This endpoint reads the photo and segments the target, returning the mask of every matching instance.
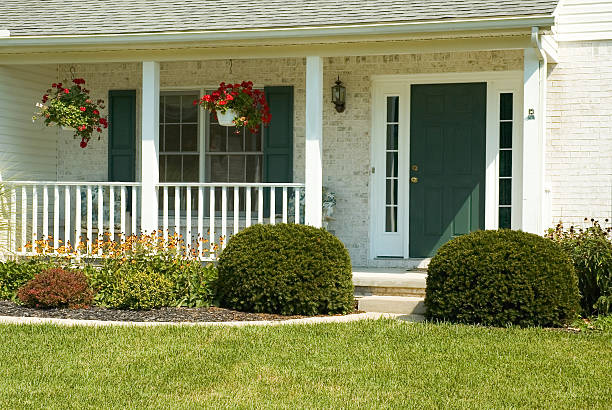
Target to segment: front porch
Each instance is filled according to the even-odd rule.
[[[411,225],[419,218],[410,216],[413,165],[419,163],[411,149],[411,89],[417,84],[486,84],[485,145],[480,148],[485,183],[479,186],[479,200],[485,204],[476,229],[494,229],[503,226],[540,233],[545,221],[542,159],[544,106],[540,98],[545,89],[540,61],[527,33],[514,36],[465,41],[430,40],[418,44],[408,41],[384,43],[384,55],[381,48],[365,43],[356,48],[355,55],[347,55],[346,48],[329,45],[320,54],[280,54],[264,56],[247,46],[241,55],[229,48],[226,56],[183,53],[179,62],[168,56],[135,61],[122,53],[103,63],[75,57],[74,62],[55,60],[37,80],[41,89],[32,87],[24,101],[9,110],[16,125],[5,133],[30,141],[39,141],[55,153],[44,171],[30,173],[27,166],[7,177],[13,181],[12,251],[23,252],[26,242],[48,238],[54,248],[80,239],[90,244],[106,232],[112,237],[156,231],[165,236],[182,235],[188,246],[196,247],[204,258],[215,258],[215,245],[222,248],[231,235],[252,224],[288,222],[322,226],[322,186],[337,194],[337,208],[328,228],[346,244],[355,266],[410,267],[429,255],[411,254]],[[218,128],[203,111],[192,121],[168,121],[176,96],[186,99],[217,87],[218,82],[250,80],[262,89],[291,88],[290,105],[277,102],[272,127],[284,108],[289,120],[279,132],[286,137],[278,147],[270,143],[271,134],[262,135],[249,152],[248,134],[238,143],[225,133],[225,142],[217,143]],[[133,133],[120,133],[128,127],[116,128],[82,150],[69,132],[24,126],[39,93],[54,81],[70,78],[70,67],[87,80],[94,96],[108,100],[124,91],[133,91]],[[346,112],[337,113],[331,103],[330,89],[338,75],[347,88]],[[25,81],[31,62],[18,61],[1,69],[6,81]],[[510,118],[501,118],[500,101],[506,94],[513,94]],[[193,148],[183,149],[181,137],[187,128],[194,130]],[[387,118],[389,96],[399,105],[398,118]],[[170,127],[178,128],[178,147],[168,148]],[[22,157],[45,157],[33,142]],[[118,136],[134,139],[132,149],[116,145]],[[109,106],[111,129],[122,113]],[[264,170],[282,168],[282,178],[276,179]],[[132,168],[129,179],[119,177],[125,168]],[[271,157],[284,154],[283,166]],[[510,147],[499,143],[510,135]],[[387,134],[395,126],[398,134]],[[118,158],[127,152],[124,163]],[[195,159],[186,165],[189,154]]]

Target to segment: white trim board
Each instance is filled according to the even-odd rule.
[[[399,167],[398,174],[405,182],[400,181],[398,196],[403,205],[398,211],[398,222],[405,231],[400,235],[391,235],[388,242],[401,241],[402,255],[384,255],[409,257],[408,217],[409,197],[408,167],[410,160],[410,90],[412,84],[430,84],[487,82],[486,144],[485,229],[497,229],[498,223],[499,183],[499,93],[510,92],[514,93],[513,114],[513,146],[512,229],[520,229],[521,202],[522,185],[521,176],[522,162],[519,154],[522,150],[523,71],[495,72],[445,73],[402,75],[372,75],[372,99],[371,164],[374,170],[385,170],[384,156],[385,136],[379,130],[383,129],[381,122],[384,118],[386,96],[400,95],[400,118]],[[385,197],[384,185],[378,181],[379,175],[375,172],[370,174],[370,233],[369,260],[381,255],[380,247],[385,245],[378,237],[383,230],[381,224],[381,207],[375,199]]]

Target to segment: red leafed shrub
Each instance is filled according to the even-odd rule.
[[[93,293],[88,283],[86,276],[80,271],[69,271],[58,268],[53,268],[41,272],[19,289],[17,295],[18,299],[25,305],[40,308],[67,307],[72,308],[78,308],[87,307],[92,303],[93,297]]]

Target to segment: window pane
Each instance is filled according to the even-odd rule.
[[[262,181],[262,169],[261,165],[262,161],[262,157],[258,155],[250,155],[246,157],[246,182],[251,182],[253,183]]]
[[[229,182],[244,182],[245,178],[245,156],[229,156]]]
[[[178,152],[180,149],[180,125],[165,125],[165,140],[164,151],[169,152]]]
[[[399,126],[395,124],[391,125],[387,125],[387,145],[386,149],[389,150],[398,150],[398,128]]]
[[[397,232],[397,219],[398,211],[397,213],[398,208],[396,207],[387,207],[386,210],[386,227],[385,231],[388,232]]]
[[[182,166],[181,155],[167,155],[166,168],[166,182],[181,182],[182,175],[181,174]]]
[[[159,128],[159,143],[160,151],[165,151],[164,146],[165,148],[165,142],[164,131],[165,127],[164,125],[160,123]]]
[[[395,96],[391,97],[387,97],[387,122],[399,122],[399,97]]]
[[[198,95],[183,95],[182,98],[182,122],[198,122],[198,112],[199,106],[193,104],[193,101],[198,99]]]
[[[500,120],[512,120],[513,114],[513,93],[501,93],[500,96]]]
[[[160,155],[159,170],[159,178],[160,182],[167,182],[165,173],[166,171],[166,155]]]
[[[228,152],[243,152],[243,131],[239,131],[237,134],[233,127],[228,134],[228,146],[227,148]]]
[[[177,95],[168,95],[164,97],[164,107],[165,114],[164,123],[176,123],[180,122],[181,101],[181,97]]]
[[[387,153],[386,176],[389,177],[397,177],[398,175],[398,153],[396,152],[390,152],[392,153]]]
[[[199,155],[183,155],[183,182],[199,182]]]
[[[386,180],[386,204],[389,205],[397,205],[398,203],[398,181],[394,179],[390,180]]]
[[[502,205],[511,205],[511,189],[512,185],[510,179],[500,179],[499,182],[499,204]]]
[[[211,152],[226,152],[226,137],[227,127],[223,127],[215,124],[211,124],[210,127],[209,141],[209,145],[208,150]]]
[[[499,209],[499,228],[502,229],[511,229],[511,208],[509,207],[502,207],[500,208]]]
[[[262,145],[261,132],[253,133],[247,130],[245,140],[246,138],[245,151],[250,151],[261,152],[262,150]]]
[[[499,177],[512,177],[512,151],[502,150],[500,152],[500,156]]]
[[[503,122],[501,123],[500,124],[500,148],[512,148],[512,131],[513,123],[511,122]]]
[[[198,148],[198,128],[197,124],[190,124],[188,125],[182,125],[182,134],[181,139],[182,145],[181,150],[184,152],[197,152]]]
[[[210,165],[210,169],[209,182],[228,182],[228,174],[227,170],[228,158],[227,156],[219,155],[208,156]]]

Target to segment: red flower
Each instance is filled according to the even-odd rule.
[[[99,127],[97,127],[96,130],[98,132],[102,132],[102,129]]]
[[[52,86],[52,88],[56,88],[57,87],[57,83],[53,83]]]
[[[94,115],[99,115],[99,111],[96,109],[94,109],[93,112]]]
[[[44,94],[46,95],[43,95],[42,100],[43,103],[46,103],[48,100],[48,94]]]
[[[86,112],[86,107],[80,107],[80,111],[84,112],[85,110]]]
[[[80,131],[83,131],[87,128],[86,125],[82,125],[78,127],[79,132]]]
[[[222,100],[218,101],[219,106],[220,105],[224,105],[227,104],[227,101],[223,100]]]
[[[83,138],[80,143],[80,147],[82,148],[86,148],[87,147],[87,143],[86,139]]]
[[[70,94],[70,90],[67,88],[65,88],[64,91],[64,93],[68,94],[69,92]]]

